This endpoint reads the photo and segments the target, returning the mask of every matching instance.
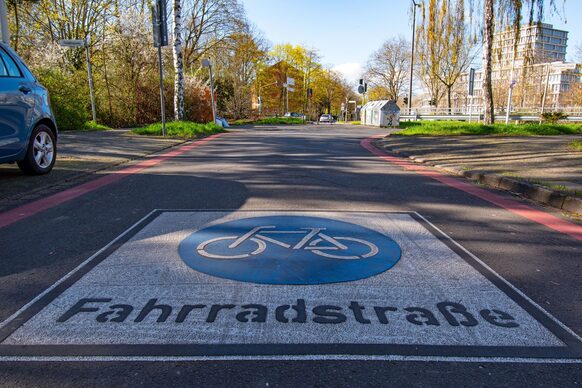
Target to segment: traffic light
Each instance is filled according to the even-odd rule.
[[[364,85],[364,79],[359,79],[359,85]]]
[[[403,103],[404,105],[408,105],[408,97],[403,97]]]
[[[364,92],[367,92],[368,86],[368,85],[366,82],[364,85]]]

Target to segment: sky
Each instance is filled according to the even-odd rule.
[[[371,53],[378,49],[386,39],[400,35],[410,40],[412,19],[409,0],[243,0],[248,19],[260,29],[272,44],[284,43],[301,44],[318,50],[323,64],[328,65],[344,74],[348,80],[353,82],[360,77],[361,71]],[[576,45],[582,44],[582,0],[566,0],[561,16],[547,14],[544,22],[553,24],[555,28],[569,31],[568,51],[567,60],[573,60]]]

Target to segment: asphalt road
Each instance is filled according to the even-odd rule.
[[[361,140],[387,131],[353,127],[321,126],[271,127],[237,130],[125,178],[4,227],[0,233],[0,323],[154,209],[305,210],[370,211],[417,211],[576,333],[582,336],[582,243],[570,236],[550,229],[469,194],[380,159],[361,146]],[[399,385],[407,386],[575,386],[582,383],[582,363],[479,362],[366,360],[235,360],[200,361],[110,361],[106,362],[14,361],[0,362],[0,386],[148,386],[152,385],[305,386]],[[496,192],[501,196],[562,218],[561,214],[507,194]]]

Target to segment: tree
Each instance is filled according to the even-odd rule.
[[[409,51],[410,43],[405,40],[401,35],[400,37],[390,39],[384,42],[381,48],[372,54],[368,61],[365,74],[370,86],[385,92],[385,99],[397,101],[406,84],[407,76],[410,69],[410,55]]]
[[[247,25],[243,10],[236,0],[182,0],[184,3],[184,13],[185,17],[183,29],[183,38],[184,64],[187,69],[191,69],[206,54],[216,49],[220,52],[221,46],[229,37],[238,32],[244,31]]]
[[[175,75],[174,76],[174,116],[175,120],[183,120],[184,116],[184,76],[183,63],[182,40],[182,21],[181,17],[182,7],[181,0],[173,0],[173,62]]]
[[[517,51],[517,43],[519,40],[523,11],[526,10],[529,16],[528,20],[528,24],[539,23],[543,21],[545,8],[548,4],[552,10],[557,11],[556,6],[556,0],[481,0],[475,3],[469,3],[474,7],[482,7],[483,23],[482,21],[483,41],[483,70],[484,74],[483,81],[484,102],[485,106],[484,117],[484,124],[490,124],[494,123],[494,113],[492,83],[493,58],[492,54],[493,46],[493,37],[495,30],[502,30],[509,27],[514,29],[514,51]]]

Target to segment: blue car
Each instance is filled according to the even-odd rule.
[[[25,174],[45,174],[51,171],[55,163],[57,150],[57,126],[50,105],[48,91],[36,79],[24,63],[10,47],[0,42],[0,163],[16,163]]]

